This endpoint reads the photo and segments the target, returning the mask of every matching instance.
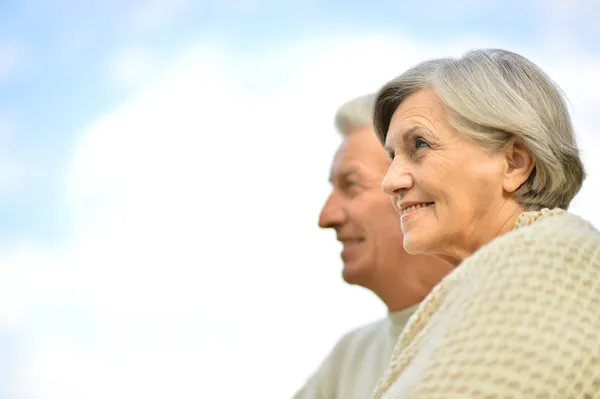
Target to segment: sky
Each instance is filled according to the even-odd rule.
[[[291,397],[345,331],[385,315],[384,306],[368,291],[346,285],[341,279],[340,247],[333,232],[318,229],[317,216],[328,194],[328,168],[340,139],[333,127],[333,112],[346,99],[369,92],[421,60],[442,56],[459,56],[471,48],[499,47],[517,51],[538,63],[562,88],[568,97],[588,177],[571,210],[600,226],[600,215],[593,200],[600,194],[600,161],[593,151],[599,146],[600,50],[600,5],[595,1],[437,1],[360,3],[311,0],[285,3],[266,0],[191,1],[187,0],[126,1],[25,0],[0,2],[0,399],[161,398],[168,395],[182,398]]]

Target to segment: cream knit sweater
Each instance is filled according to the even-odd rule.
[[[477,398],[600,398],[600,234],[592,225],[576,216],[559,209],[521,214],[513,231],[496,239],[469,257],[440,283],[425,300],[408,323],[395,348],[390,366],[375,389],[374,398],[430,399]]]

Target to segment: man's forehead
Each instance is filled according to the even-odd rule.
[[[365,131],[358,131],[345,137],[336,152],[331,166],[330,173],[331,177],[346,175],[354,172],[361,173],[376,172],[381,167],[387,168],[388,157],[381,144],[372,131],[367,130]]]
[[[351,167],[355,166],[360,163],[364,162],[365,158],[367,155],[365,150],[358,143],[345,139],[340,145],[337,150],[334,156],[331,166],[332,171],[336,170],[337,171]]]
[[[365,137],[365,134],[361,132],[357,132],[351,134],[343,139],[338,148],[335,154],[333,164],[339,164],[350,163],[355,161],[364,159],[372,155],[373,147],[369,137]]]
[[[360,150],[360,148],[346,140],[344,140],[340,145],[337,150],[333,158],[332,167],[338,167],[344,164],[350,163],[364,156],[364,152]]]
[[[353,154],[342,150],[341,146],[340,148],[336,153],[330,167],[330,180],[341,177],[346,176],[352,173],[358,173],[361,167],[361,162],[360,157]]]

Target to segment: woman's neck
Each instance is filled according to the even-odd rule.
[[[487,222],[479,220],[480,228],[475,228],[467,232],[463,238],[464,245],[458,245],[449,253],[435,255],[456,267],[465,259],[469,257],[476,251],[498,237],[512,231],[519,217],[526,209],[520,204],[512,201],[505,203],[493,212],[491,212],[487,218]]]

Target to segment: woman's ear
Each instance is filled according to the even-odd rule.
[[[506,167],[503,184],[503,189],[509,193],[513,193],[519,189],[523,183],[525,183],[535,167],[535,161],[533,157],[526,147],[524,143],[520,138],[513,137],[503,146],[506,162]]]

